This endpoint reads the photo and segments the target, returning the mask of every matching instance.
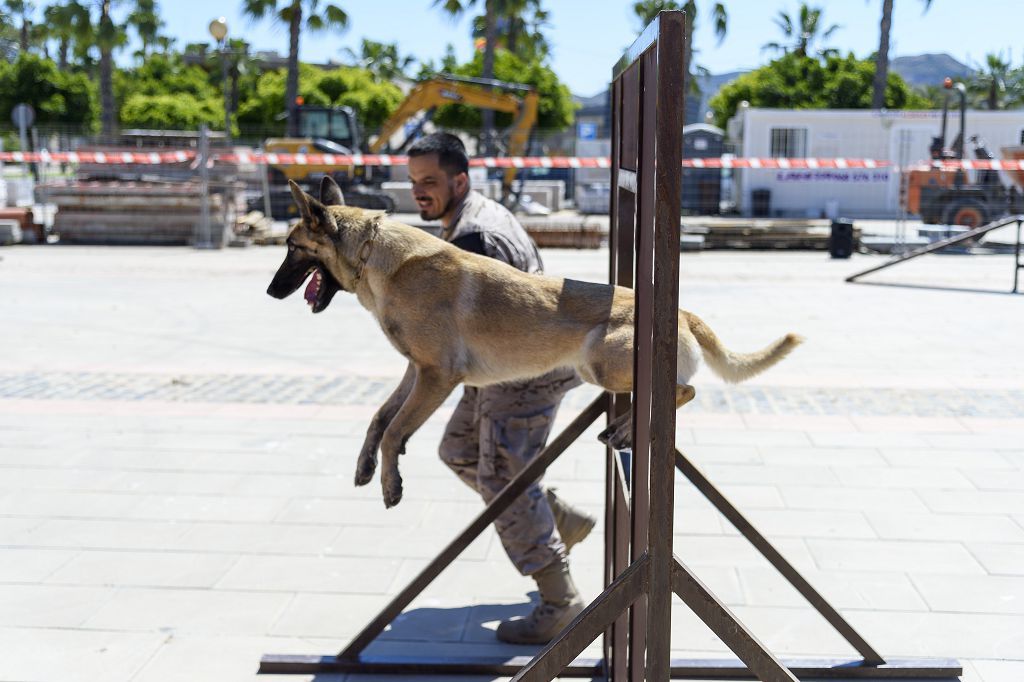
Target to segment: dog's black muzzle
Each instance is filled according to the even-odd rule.
[[[313,313],[320,313],[329,305],[335,294],[344,288],[316,259],[302,256],[296,251],[290,251],[266,291],[270,296],[280,299],[286,298],[293,293],[308,279],[313,276],[305,292],[305,299]]]
[[[318,265],[315,259],[300,255],[298,251],[289,251],[286,257],[273,278],[267,290],[268,295],[278,299],[283,299],[295,292]]]

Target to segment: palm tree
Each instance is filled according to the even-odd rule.
[[[504,40],[497,38],[497,45],[504,43],[504,47],[510,52],[527,61],[536,58],[545,58],[549,52],[550,47],[541,29],[548,24],[549,14],[543,7],[541,0],[496,0],[496,32],[504,36]],[[477,16],[473,23],[473,37],[484,37],[486,30],[486,16]]]
[[[1000,109],[1007,91],[1012,75],[1009,61],[1003,58],[1002,54],[990,54],[986,55],[985,67],[977,68],[967,85],[969,92],[973,95],[990,110]]]
[[[893,6],[894,0],[883,0],[883,10],[880,25],[880,39],[879,46],[876,56],[876,65],[873,83],[872,109],[882,109],[885,105],[885,92],[887,84],[889,61],[889,48]],[[923,0],[925,13],[930,7],[932,0]]]
[[[90,40],[91,27],[89,9],[76,0],[68,0],[65,2],[52,5],[46,7],[43,14],[44,20],[48,28],[48,36],[57,42],[58,68],[62,71],[68,70],[69,62],[69,54],[73,45],[77,47],[79,51],[89,44]]]
[[[659,12],[665,10],[685,10],[683,79],[683,92],[688,92],[695,84],[692,78],[692,60],[693,56],[692,37],[698,14],[695,0],[686,0],[683,4],[670,0],[641,0],[634,3],[633,10],[644,26],[652,22]],[[720,44],[726,35],[728,18],[724,4],[720,2],[715,2],[711,10],[715,34]]]
[[[381,43],[363,38],[361,42],[361,49],[358,53],[350,48],[344,48],[344,52],[354,65],[370,70],[375,76],[383,80],[391,80],[399,76],[405,77],[407,71],[416,60],[411,56],[401,57],[396,43]]]
[[[494,62],[497,25],[497,11],[499,0],[480,0],[484,7],[484,44],[482,74],[483,79],[494,79]],[[468,8],[477,4],[477,0],[432,0],[435,7],[440,6],[445,13],[454,20],[458,19]],[[494,124],[494,111],[489,109],[483,109],[481,113],[482,119],[482,130],[483,150],[485,154],[490,154],[492,148]]]
[[[144,60],[151,47],[155,46],[160,36],[160,30],[165,24],[159,16],[156,0],[135,0],[135,7],[128,17],[126,22],[134,27],[141,43],[141,56]]]
[[[113,86],[113,50],[124,45],[126,41],[125,32],[114,23],[112,16],[113,3],[117,0],[97,0],[99,12],[97,27],[93,35],[100,51],[99,70],[101,114],[101,134],[106,137],[113,135],[117,125],[117,110]]]
[[[11,18],[19,17],[21,22],[19,36],[19,48],[21,52],[27,52],[30,45],[30,35],[31,23],[30,16],[35,8],[35,4],[27,0],[4,0],[4,8]]]
[[[827,40],[833,33],[841,28],[838,24],[833,24],[823,31],[822,14],[822,8],[813,8],[802,2],[796,20],[784,11],[780,11],[774,21],[785,37],[785,43],[771,42],[765,44],[761,49],[772,50],[787,54],[792,52],[801,57],[808,57],[808,51],[813,42]],[[822,48],[816,52],[816,56],[827,56],[838,52],[833,48]]]
[[[305,18],[305,29],[315,32],[331,28],[339,30],[346,29],[348,22],[348,15],[337,5],[317,0],[285,0],[281,3],[277,0],[243,0],[242,4],[245,14],[258,21],[270,16],[289,28],[289,46],[285,100],[287,115],[287,135],[298,136],[299,121],[296,100],[299,88],[299,64],[298,60],[300,35]]]

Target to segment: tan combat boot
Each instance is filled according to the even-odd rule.
[[[497,638],[504,642],[518,644],[546,644],[563,630],[583,609],[585,605],[570,575],[567,560],[561,558],[532,575],[537,584],[542,600],[527,617],[501,622],[497,629]]]
[[[546,493],[548,501],[553,513],[557,529],[565,545],[567,555],[573,546],[587,537],[597,522],[595,517],[582,511],[576,509],[557,497],[553,489],[547,488]]]

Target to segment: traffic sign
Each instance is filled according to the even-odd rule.
[[[26,128],[33,125],[35,114],[34,110],[29,104],[23,103],[19,103],[12,108],[11,117],[13,123],[20,128]]]

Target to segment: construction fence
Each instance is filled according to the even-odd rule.
[[[279,241],[295,212],[285,181],[298,167],[308,172],[308,188],[328,173],[348,184],[349,203],[387,210],[416,219],[404,156],[382,154],[264,153],[258,145],[225,139],[223,133],[194,131],[124,131],[116,140],[103,140],[71,130],[47,130],[34,133],[30,152],[11,147],[11,134],[0,131],[5,150],[0,151],[0,204],[6,207],[0,221],[9,231],[0,233],[0,241],[11,241],[16,228],[22,241],[59,241],[63,243],[196,245],[217,247],[235,243]],[[906,232],[905,222],[918,218],[907,209],[910,172],[932,167],[963,172],[964,183],[992,182],[1010,188],[1019,183],[1024,171],[1020,158],[925,161],[908,143],[889,156],[811,157],[806,139],[772,132],[774,143],[759,156],[743,155],[743,149],[726,143],[720,129],[688,125],[684,135],[683,186],[684,248],[827,248],[832,222],[846,218],[885,217],[894,221],[893,239],[904,244],[927,237]],[[609,140],[575,138],[570,134],[539,135],[528,157],[473,157],[470,170],[474,187],[495,198],[501,197],[501,178],[508,167],[517,169],[510,198],[530,231],[543,246],[599,246],[603,241],[610,193]],[[27,220],[16,212],[27,207],[34,213]]]

